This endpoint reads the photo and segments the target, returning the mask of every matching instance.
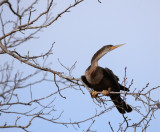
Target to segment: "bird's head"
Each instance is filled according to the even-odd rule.
[[[118,45],[114,45],[116,46],[112,45],[107,45],[102,47],[99,51],[108,53],[108,52],[117,48],[124,45],[125,44],[122,44]]]
[[[91,63],[97,63],[99,59],[103,57],[104,55],[113,50],[125,44],[121,44],[119,45],[114,45],[116,46],[111,45],[107,45],[102,47],[101,49],[96,52],[92,58]]]

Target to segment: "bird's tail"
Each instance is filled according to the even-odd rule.
[[[132,107],[131,109],[130,105],[126,104],[124,100],[121,100],[123,99],[119,96],[121,95],[112,95],[110,96],[113,102],[120,113],[123,114],[127,112],[131,112],[132,111]]]

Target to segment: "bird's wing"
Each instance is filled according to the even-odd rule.
[[[87,80],[85,76],[81,76],[81,80],[89,87],[91,88],[91,85]]]
[[[106,68],[105,67],[105,72],[103,73],[108,74],[109,77],[110,75],[110,79],[111,77],[113,81],[114,79],[114,82],[119,84],[119,86],[120,90],[127,91],[129,91],[129,89],[125,87],[118,83],[119,79],[110,69]]]
[[[105,70],[110,77],[112,77],[113,80],[117,82],[119,81],[119,79],[110,69],[106,68],[105,69]]]

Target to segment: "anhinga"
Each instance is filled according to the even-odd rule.
[[[81,78],[84,83],[89,87],[94,90],[91,94],[93,96],[91,97],[96,97],[98,93],[98,92],[102,92],[105,95],[109,95],[111,99],[117,108],[119,112],[123,114],[126,112],[131,112],[132,110],[132,108],[127,104],[125,102],[120,96],[120,94],[114,94],[108,93],[111,91],[116,92],[120,92],[120,90],[127,91],[129,91],[129,89],[125,87],[118,83],[119,79],[116,75],[115,76],[111,70],[107,68],[103,68],[99,66],[98,67],[98,62],[100,58],[101,58],[110,51],[114,49],[123,45],[122,43],[121,45],[117,45],[115,46],[111,45],[107,45],[103,47],[95,53],[91,60],[91,65],[87,68],[85,72],[85,76],[82,76]]]

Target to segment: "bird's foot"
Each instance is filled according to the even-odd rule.
[[[92,99],[93,98],[97,97],[98,93],[97,91],[92,91],[91,94]]]
[[[108,96],[109,95],[109,91],[107,90],[103,90],[102,93],[103,95]]]
[[[108,96],[111,90],[111,88],[107,89],[109,90],[103,90],[102,93],[103,95]]]

